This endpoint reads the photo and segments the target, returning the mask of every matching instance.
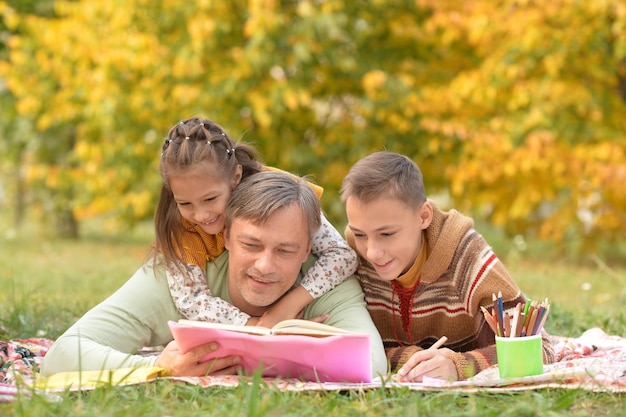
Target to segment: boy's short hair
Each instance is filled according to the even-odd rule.
[[[386,151],[381,151],[366,156],[353,165],[345,177],[340,191],[341,199],[345,204],[348,197],[352,196],[363,202],[368,202],[381,197],[387,197],[401,201],[412,207],[418,207],[426,201],[426,196],[422,173],[416,163],[404,155]]]

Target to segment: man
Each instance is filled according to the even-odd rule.
[[[284,173],[268,171],[258,173],[248,178],[235,188],[228,206],[225,239],[228,250],[207,266],[207,280],[212,293],[254,317],[258,317],[298,283],[315,259],[310,253],[312,237],[320,225],[320,207],[318,198],[306,182]],[[47,354],[42,365],[42,375],[50,375],[62,371],[93,370],[141,366],[160,366],[170,375],[185,376],[235,374],[239,368],[240,357],[226,357],[199,364],[199,359],[219,347],[219,340],[206,344],[183,354],[173,340],[166,322],[183,318],[172,301],[162,266],[156,265],[154,269],[143,267],[113,295],[90,311],[60,337]],[[305,319],[326,318],[325,323],[348,330],[370,334],[371,342],[373,376],[386,375],[387,363],[381,339],[366,309],[362,292],[358,282],[353,276],[312,302],[302,311]],[[134,354],[141,346],[167,345],[158,357],[148,357]]]

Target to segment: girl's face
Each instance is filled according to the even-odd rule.
[[[432,210],[428,201],[419,208],[410,207],[402,201],[383,197],[367,202],[363,202],[352,196],[346,200],[346,212],[348,219],[348,226],[353,233],[357,251],[369,261],[383,280],[392,281],[407,272],[414,263],[421,248],[422,242],[422,230],[428,227],[432,219]]]
[[[233,189],[241,180],[242,169],[239,165],[234,177],[230,181],[225,179],[223,175],[218,175],[214,168],[200,173],[185,174],[173,175],[169,177],[169,184],[175,201],[182,217],[191,222],[200,226],[206,233],[215,235],[223,231],[225,224],[225,211]]]

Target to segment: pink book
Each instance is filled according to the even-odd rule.
[[[183,320],[168,323],[174,337],[183,353],[195,347],[215,340],[220,344],[220,348],[204,357],[202,361],[224,356],[237,355],[241,356],[244,373],[251,376],[257,369],[263,369],[263,376],[268,377],[296,378],[307,381],[332,382],[371,382],[372,374],[370,339],[369,334],[358,334],[311,321],[294,319],[281,322],[271,329],[252,326],[237,326],[206,322]]]

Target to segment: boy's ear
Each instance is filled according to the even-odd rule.
[[[419,210],[421,212],[419,213],[421,221],[421,229],[423,230],[429,227],[433,219],[433,209],[432,204],[428,201],[424,202]]]

